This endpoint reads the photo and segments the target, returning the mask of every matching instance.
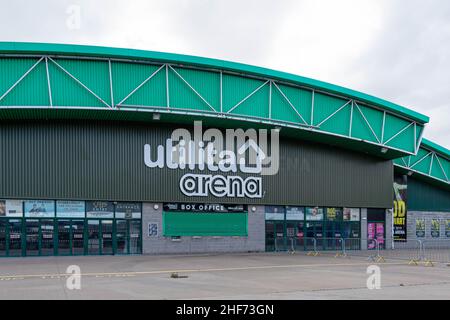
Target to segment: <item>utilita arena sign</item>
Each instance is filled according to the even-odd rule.
[[[171,137],[167,139],[165,145],[158,145],[154,150],[150,144],[144,144],[144,164],[150,168],[168,168],[174,170],[196,171],[196,173],[188,172],[182,176],[179,182],[180,192],[189,197],[207,197],[211,195],[218,198],[228,197],[247,198],[260,198],[264,197],[263,184],[263,176],[277,174],[279,165],[279,130],[272,129],[270,133],[270,157],[268,145],[268,130],[264,129],[257,130],[251,129],[244,130],[240,129],[225,129],[225,137],[219,129],[210,128],[203,132],[201,122],[197,121],[194,124],[194,131],[193,138],[187,129],[177,129],[173,131]],[[199,172],[208,171],[208,173],[203,174]],[[244,174],[243,178],[238,173]]]

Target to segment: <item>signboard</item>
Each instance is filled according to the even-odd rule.
[[[55,215],[55,202],[51,200],[28,200],[24,202],[25,213],[25,217],[36,218],[53,218]]]
[[[327,220],[330,221],[338,221],[342,220],[342,209],[340,208],[327,208],[326,210]]]
[[[407,241],[407,205],[406,207],[407,199],[407,175],[395,175],[393,187],[394,191],[394,203],[393,213],[394,241]]]
[[[121,203],[117,203],[116,208],[115,216],[116,218],[129,219],[137,219],[141,218],[141,214],[142,210],[141,207],[141,203],[125,202],[119,202]]]
[[[422,219],[416,219],[415,223],[416,231],[416,237],[422,238],[425,237],[425,221],[422,217]]]
[[[86,217],[89,218],[113,218],[114,214],[114,206],[112,202],[104,201],[87,201],[86,204]]]
[[[309,221],[322,221],[323,219],[324,214],[323,213],[323,208],[315,207],[310,207],[306,208],[306,220]]]
[[[368,228],[368,249],[375,249],[377,243],[379,244],[381,249],[384,245],[384,223],[371,222],[367,224]],[[375,240],[376,238],[376,242],[370,240]]]
[[[83,201],[57,201],[56,204],[56,216],[59,218],[84,218],[85,216],[85,202]]]
[[[285,218],[285,208],[282,206],[265,206],[265,220],[284,220]]]
[[[286,220],[298,220],[303,221],[304,219],[304,207],[288,206],[286,206]]]
[[[206,212],[210,213],[215,212],[220,213],[243,212],[247,212],[247,207],[243,205],[206,204],[181,203],[165,203],[163,206],[163,211],[168,212]]]
[[[23,217],[23,201],[21,200],[0,200],[0,217]]]
[[[440,236],[440,223],[439,219],[431,219],[431,237],[435,238],[439,238]]]

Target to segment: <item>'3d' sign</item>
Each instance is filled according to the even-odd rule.
[[[192,140],[189,132],[185,129],[177,129],[172,133],[172,137],[166,140],[166,145],[159,145],[156,149],[156,159],[152,159],[152,147],[148,144],[144,144],[144,164],[150,168],[162,168],[203,171],[227,173],[229,175],[215,174],[198,174],[188,173],[182,176],[179,182],[179,188],[184,195],[191,197],[207,197],[211,195],[215,197],[263,198],[262,175],[276,174],[278,170],[278,132],[272,133],[271,148],[271,156],[267,157],[262,147],[255,142],[258,138],[240,129],[234,130],[231,135],[228,129],[225,142],[227,148],[223,148],[223,137],[221,131],[214,129],[209,129],[203,134],[198,134],[198,121],[194,129],[194,139]],[[232,174],[239,171],[245,174],[258,175],[242,177]],[[261,132],[259,142],[267,143],[267,139],[261,139]]]

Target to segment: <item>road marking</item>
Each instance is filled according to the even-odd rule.
[[[332,267],[351,266],[366,266],[371,264],[367,262],[362,263],[342,263],[320,264],[305,264],[283,265],[250,266],[242,267],[217,268],[197,269],[183,269],[165,270],[143,271],[118,272],[102,273],[81,273],[81,276],[105,277],[120,276],[126,277],[127,276],[160,274],[181,273],[190,273],[213,272],[240,271],[265,269],[288,268]],[[71,274],[35,274],[33,275],[9,275],[0,276],[0,280],[7,280],[21,278],[21,279],[30,278],[40,278],[44,279],[51,278],[69,277]],[[405,262],[393,262],[391,263],[384,263],[381,265],[405,265]]]

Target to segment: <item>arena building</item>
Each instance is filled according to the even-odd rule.
[[[353,239],[350,249],[366,249],[374,238],[388,250],[393,242],[419,238],[450,239],[450,151],[422,137],[429,117],[390,102],[352,90],[295,75],[247,65],[198,57],[136,50],[86,46],[28,43],[0,43],[0,256],[144,254],[211,252],[253,252],[309,249],[308,239],[317,239],[321,250],[336,249],[338,239]]]

